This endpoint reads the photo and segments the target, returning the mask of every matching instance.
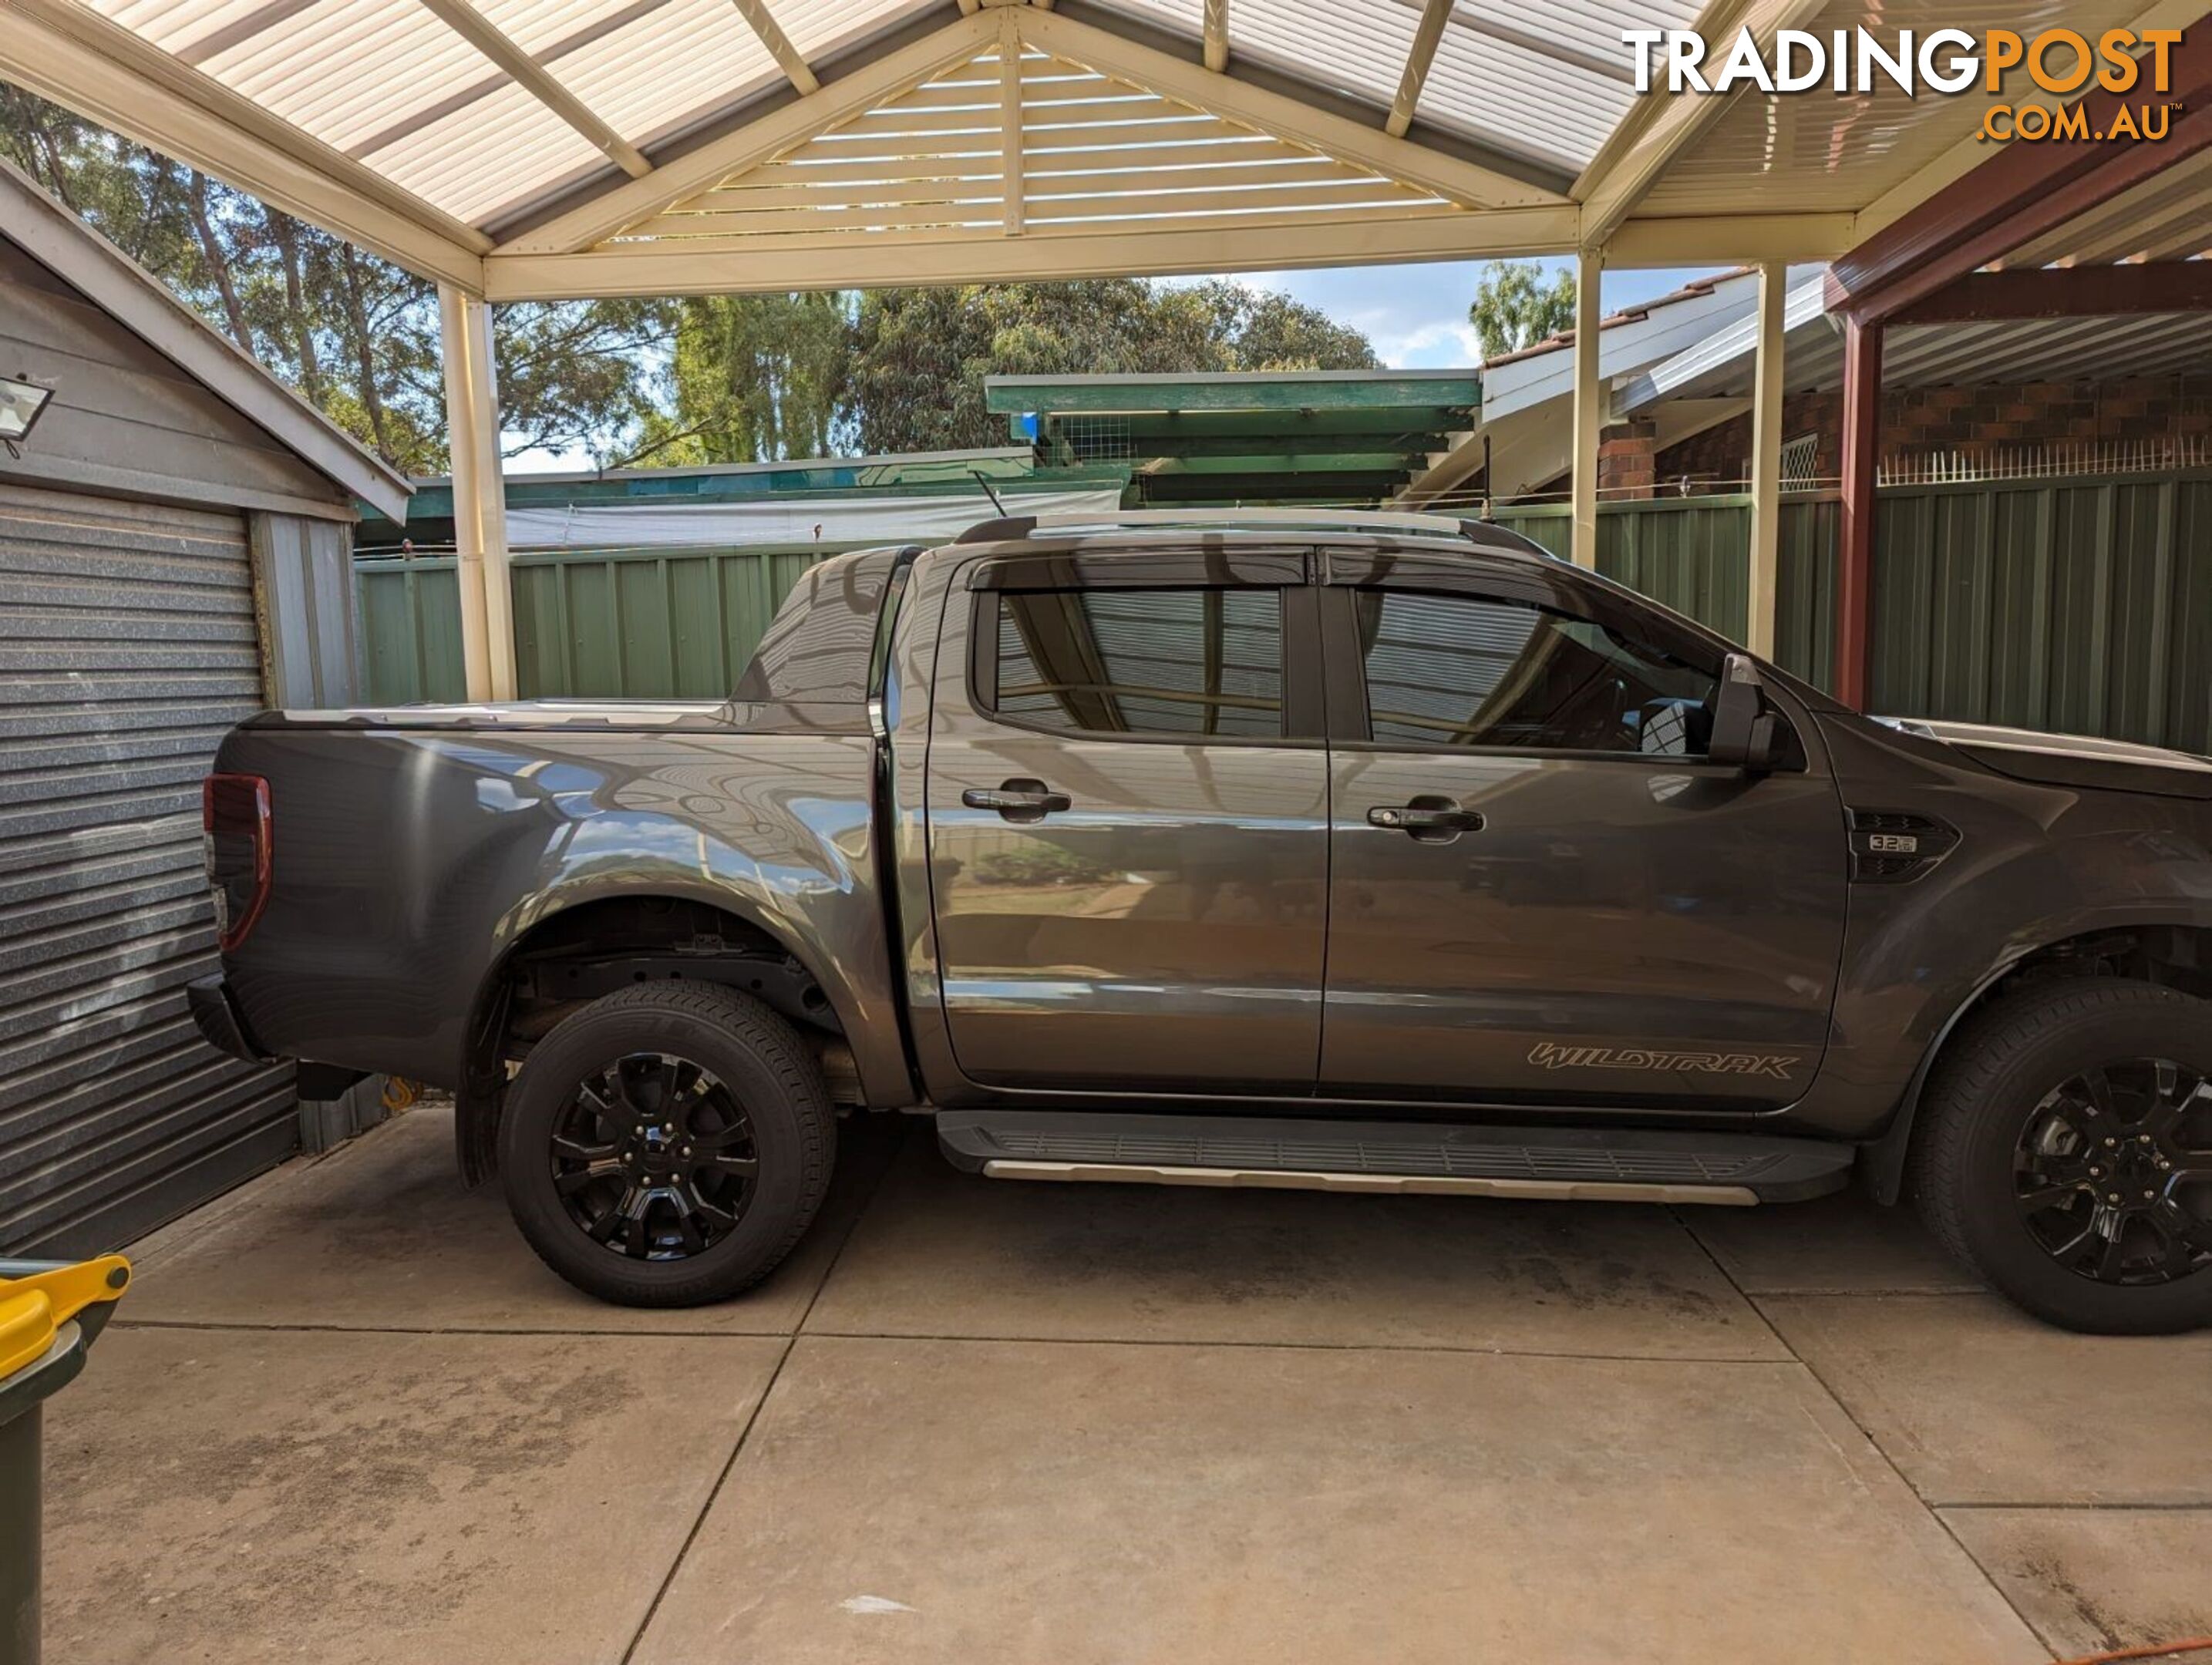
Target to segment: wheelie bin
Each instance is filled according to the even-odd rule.
[[[116,1255],[82,1263],[0,1259],[0,1665],[37,1665],[40,1653],[40,1588],[42,1522],[42,1426],[44,1402],[82,1370],[88,1350],[131,1278],[128,1261]]]

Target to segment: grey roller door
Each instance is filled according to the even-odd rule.
[[[238,1063],[201,1042],[185,1009],[184,986],[214,965],[215,931],[202,868],[198,788],[225,728],[263,703],[246,525],[241,516],[0,485],[0,1249],[82,1253],[120,1244],[282,1158],[298,1141],[292,1069]]]

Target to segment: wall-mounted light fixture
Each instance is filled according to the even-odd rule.
[[[0,377],[0,439],[13,453],[27,437],[52,398],[54,389],[22,377]]]

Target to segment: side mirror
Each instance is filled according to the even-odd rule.
[[[1760,773],[1775,766],[1783,747],[1781,723],[1767,704],[1755,663],[1746,654],[1733,652],[1726,656],[1714,705],[1712,730],[1707,753],[1709,760]]]

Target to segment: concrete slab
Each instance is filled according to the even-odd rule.
[[[1945,1522],[2051,1648],[2069,1656],[2212,1637],[2212,1510],[1967,1509],[1944,1511]]]
[[[643,1665],[708,1665],[708,1662],[1240,1661],[1563,1660],[2022,1662],[2046,1657],[2031,1633],[1804,1371],[1793,1365],[1603,1361],[1412,1352],[842,1339],[802,1336],[635,1656]]]
[[[1756,1208],[1686,1207],[1678,1212],[1685,1224],[1742,1289],[1750,1293],[1883,1292],[1949,1292],[1978,1291],[1980,1284],[1936,1244],[1908,1207],[1881,1208],[1856,1188],[1809,1202]]]
[[[641,1622],[787,1345],[781,1339],[637,1337],[614,1340],[138,1329],[115,1327],[99,1343],[86,1374],[52,1403],[47,1439],[46,1656],[76,1665],[167,1661],[519,1660],[598,1665],[618,1658]]]
[[[984,1180],[951,1170],[926,1136],[911,1139],[817,1301],[809,1329],[837,1334],[1448,1347],[1615,1356],[1741,1358],[1787,1358],[1762,1321],[1664,1210],[1624,1205],[1583,1205],[1117,1185],[1073,1185]]]
[[[498,1186],[465,1192],[455,1170],[450,1108],[410,1110],[321,1159],[277,1177],[250,1206],[228,1207],[204,1229],[182,1232],[144,1266],[128,1313],[132,1322],[507,1332],[578,1331],[783,1334],[795,1328],[903,1130],[886,1119],[842,1124],[839,1166],[829,1202],[791,1259],[762,1285],[729,1303],[653,1312],[606,1305],[578,1292],[546,1269],[515,1230]]]
[[[2212,1335],[2111,1339],[2067,1334],[2021,1314],[1994,1296],[1765,1297],[1760,1309],[1930,1504],[2212,1504]]]

